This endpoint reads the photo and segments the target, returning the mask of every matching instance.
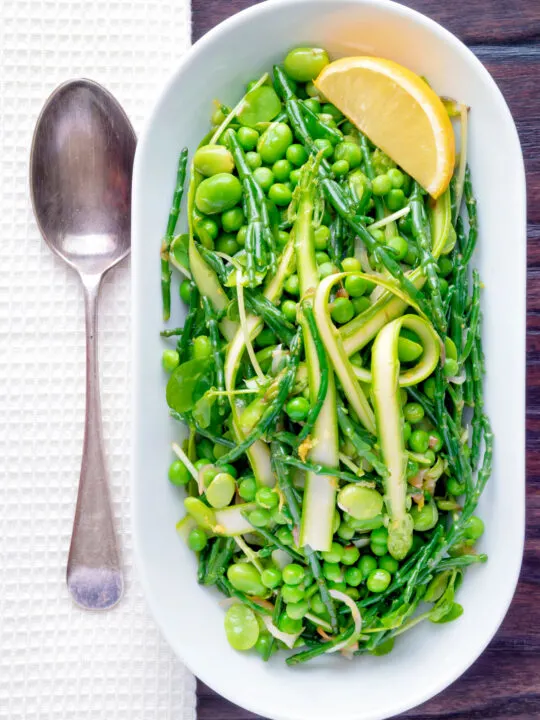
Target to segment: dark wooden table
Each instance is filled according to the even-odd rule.
[[[528,389],[527,412],[527,538],[520,582],[511,608],[499,632],[481,657],[466,674],[450,688],[421,707],[402,716],[409,719],[444,718],[455,720],[525,720],[540,719],[540,0],[408,0],[406,4],[429,15],[449,29],[470,47],[485,64],[501,88],[517,123],[526,163],[528,191],[528,301],[527,352]],[[194,41],[227,16],[256,3],[251,0],[192,0]],[[198,693],[198,720],[247,720],[255,716],[227,702],[199,682]],[[511,252],[512,240],[509,236],[507,250]]]

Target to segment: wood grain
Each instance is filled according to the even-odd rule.
[[[512,606],[501,628],[487,649],[470,670],[448,689],[424,705],[399,717],[414,720],[442,719],[451,720],[538,720],[540,716],[540,137],[540,0],[411,0],[408,5],[431,16],[467,43],[487,67],[500,87],[515,118],[523,149],[527,175],[528,210],[527,365],[527,513],[526,544],[520,581]],[[194,40],[225,18],[253,4],[257,0],[192,0]],[[248,720],[256,717],[219,697],[200,682],[198,692],[198,720]]]

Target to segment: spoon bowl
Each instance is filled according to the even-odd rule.
[[[136,138],[129,120],[115,98],[100,85],[90,80],[82,79],[67,82],[57,88],[46,102],[37,122],[32,144],[30,162],[30,190],[35,216],[42,235],[50,249],[78,273],[84,289],[87,343],[86,360],[86,407],[85,430],[78,497],[67,569],[67,584],[73,599],[82,607],[95,610],[109,608],[117,603],[123,592],[123,578],[109,495],[102,434],[97,345],[97,302],[102,278],[107,271],[129,254],[131,241],[131,181]]]

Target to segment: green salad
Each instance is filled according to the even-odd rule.
[[[265,661],[282,649],[290,666],[326,653],[381,655],[391,651],[396,637],[423,620],[439,624],[457,619],[464,610],[455,597],[466,567],[488,559],[474,548],[485,527],[474,512],[491,471],[493,434],[483,408],[484,359],[481,342],[480,277],[470,266],[477,238],[477,213],[466,156],[466,112],[462,112],[462,147],[458,166],[447,190],[436,200],[318,93],[313,80],[330,59],[324,49],[293,49],[280,65],[250,84],[234,109],[218,102],[188,167],[187,149],[181,153],[170,215],[160,253],[164,320],[170,317],[172,268],[179,272],[181,302],[187,306],[183,327],[164,330],[163,365],[169,376],[165,395],[171,416],[179,422],[169,482],[185,489],[185,515],[176,528],[196,557],[198,583],[223,593],[224,629],[231,646],[240,651],[255,650]],[[186,233],[176,234],[182,195],[187,186]],[[457,103],[447,102],[448,113],[455,115]]]

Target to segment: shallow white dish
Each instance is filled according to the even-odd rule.
[[[139,570],[152,613],[174,650],[196,675],[222,695],[254,712],[280,720],[379,720],[406,710],[430,698],[455,680],[481,653],[501,623],[513,595],[521,564],[524,530],[525,241],[525,186],[522,156],[515,126],[500,92],[486,70],[465,46],[433,21],[401,5],[379,0],[270,0],[229,19],[196,43],[165,87],[139,141],[135,163],[133,201],[133,337],[134,401],[133,466],[134,534]],[[253,655],[237,653],[228,646],[223,630],[223,613],[215,593],[196,585],[196,559],[175,533],[175,522],[183,515],[182,494],[165,479],[171,458],[170,443],[179,436],[180,426],[168,417],[164,391],[166,379],[159,363],[162,350],[159,246],[169,210],[179,152],[186,143],[192,152],[207,129],[212,99],[235,104],[245,83],[268,69],[293,46],[312,42],[327,48],[332,56],[372,54],[391,58],[428,77],[436,91],[470,104],[470,161],[479,210],[480,240],[476,260],[486,287],[483,296],[485,353],[487,357],[486,408],[491,417],[496,438],[494,473],[480,505],[487,526],[480,549],[490,555],[487,565],[471,569],[458,595],[466,614],[449,625],[423,624],[399,639],[392,654],[381,658],[367,657],[351,662],[334,657],[290,669],[279,656],[266,665]],[[181,324],[181,308],[174,292],[172,325]]]

